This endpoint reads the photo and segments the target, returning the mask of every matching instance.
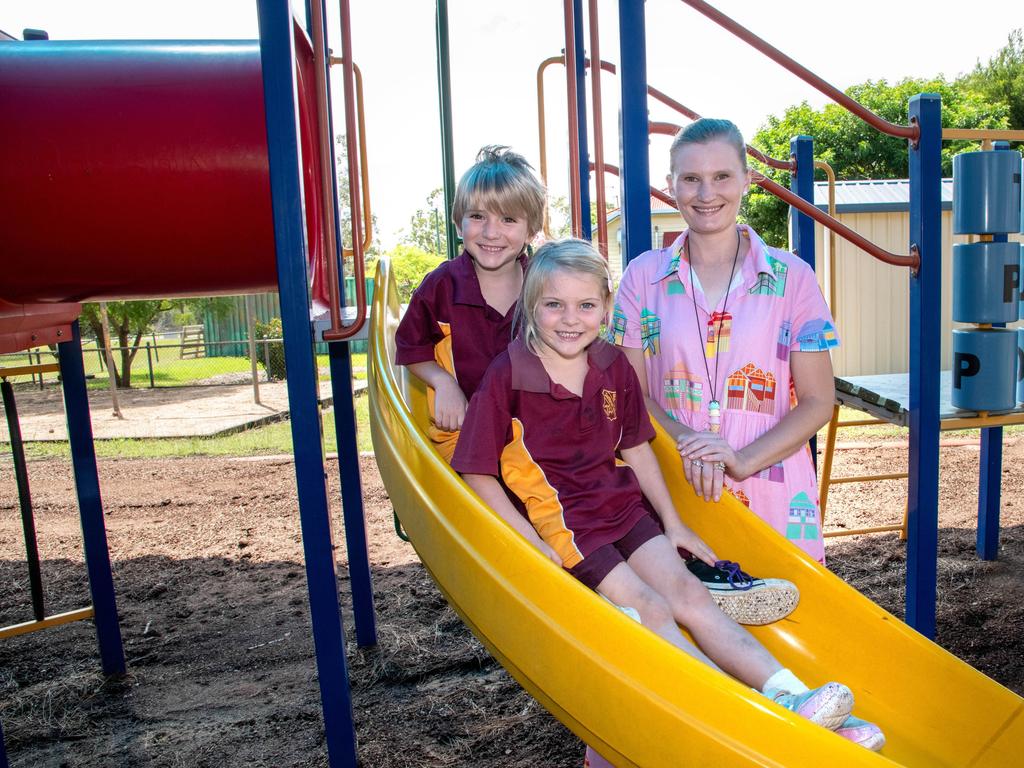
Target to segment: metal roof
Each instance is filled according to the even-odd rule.
[[[895,179],[893,180],[867,180],[837,181],[835,185],[836,208],[839,213],[901,212],[909,210],[909,179]],[[821,181],[814,184],[814,198],[815,206],[824,211],[828,211],[828,182]],[[952,208],[953,179],[942,179],[941,190],[941,206],[944,211]]]

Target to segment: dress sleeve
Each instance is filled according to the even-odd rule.
[[[616,295],[611,327],[608,334],[608,341],[621,347],[638,348],[642,346],[640,320],[642,298],[641,291],[644,286],[642,276],[635,260],[624,271]]]
[[[792,335],[790,349],[796,352],[817,352],[826,351],[839,345],[839,339],[833,318],[823,296],[814,274],[804,262],[794,259],[796,268],[791,267],[795,277],[790,309]]]
[[[622,404],[620,414],[622,430],[617,449],[628,449],[649,441],[655,437],[655,430],[651,422],[650,416],[646,408],[644,398],[640,390],[640,384],[634,369],[623,356],[620,362],[622,383],[621,390]]]
[[[435,346],[443,339],[443,334],[438,326],[433,305],[433,300],[436,286],[431,282],[425,281],[414,293],[396,331],[396,343],[395,364],[400,365],[407,365],[415,363],[435,360]]]
[[[500,364],[508,359],[498,358],[489,368],[480,386],[471,398],[451,463],[452,468],[461,474],[501,475],[500,461],[503,450],[507,444],[511,426],[511,379],[507,365]]]

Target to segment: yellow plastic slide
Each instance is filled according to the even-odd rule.
[[[661,432],[653,444],[683,517],[719,554],[740,562],[751,573],[789,578],[801,588],[801,604],[788,619],[752,631],[781,661],[812,686],[836,679],[852,687],[858,715],[881,724],[889,743],[876,755],[782,709],[738,682],[691,659],[614,608],[551,563],[489,511],[432,448],[423,430],[424,392],[393,365],[394,335],[401,308],[385,262],[378,271],[370,328],[370,422],[378,465],[395,509],[418,554],[453,608],[517,681],[563,723],[619,767],[666,768],[684,765],[815,767],[897,765],[1005,768],[1024,764],[1024,700],[929,641],[792,547],[732,497],[711,505],[688,493],[671,441]]]

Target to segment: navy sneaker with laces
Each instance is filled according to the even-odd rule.
[[[680,550],[689,570],[702,582],[723,612],[739,624],[752,625],[763,625],[777,621],[789,615],[796,607],[799,601],[799,590],[793,583],[783,579],[763,579],[746,574],[737,563],[726,560],[717,561],[714,566],[708,565],[684,550]]]

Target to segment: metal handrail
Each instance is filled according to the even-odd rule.
[[[548,66],[557,63],[565,64],[565,56],[556,56],[545,59],[538,67],[536,78],[537,82],[538,110],[538,130],[540,158],[539,163],[539,170],[542,182],[547,186],[548,181],[547,172],[545,115],[545,106],[543,76]],[[544,212],[543,230],[546,237],[551,238],[550,227],[549,209],[546,204]]]
[[[353,62],[353,70],[355,78],[358,131],[358,143],[360,151],[360,171],[363,211],[363,250],[365,255],[372,242],[372,219],[371,198],[369,190],[369,182],[368,159],[366,146],[365,111],[363,93],[363,81],[360,68]],[[331,66],[342,65],[344,61],[343,57],[335,56],[330,56],[329,61]],[[354,252],[348,248],[343,248],[343,254],[347,257],[352,256]]]
[[[836,278],[835,274],[836,266],[836,232],[828,227],[829,239],[829,307],[833,317],[837,317],[836,299],[837,295]],[[814,164],[815,168],[824,171],[828,180],[828,214],[835,219],[837,214],[835,189],[836,183],[836,176],[831,166],[826,161],[816,160]]]
[[[902,126],[889,122],[865,107],[744,27],[702,0],[680,0],[732,33],[782,66],[881,132],[891,136],[910,139],[915,145],[920,135],[919,125]]]
[[[329,191],[325,203],[328,207],[324,217],[323,234],[328,245],[326,261],[329,297],[330,327],[323,332],[324,341],[339,341],[349,339],[358,333],[366,320],[365,266],[362,238],[354,234],[358,223],[362,218],[358,166],[360,156],[356,146],[357,138],[352,50],[350,23],[350,0],[340,0],[340,24],[341,28],[343,83],[351,220],[353,231],[352,244],[353,268],[355,279],[355,304],[356,316],[353,323],[345,325],[341,319],[338,246],[335,235],[335,210],[337,203],[334,192],[334,178],[328,178],[325,171],[322,182]],[[329,168],[334,176],[333,144],[330,135],[327,93],[327,74],[329,65],[323,19],[323,0],[313,0],[312,7],[314,51],[317,79],[317,106],[320,128],[320,148],[325,170]]]

